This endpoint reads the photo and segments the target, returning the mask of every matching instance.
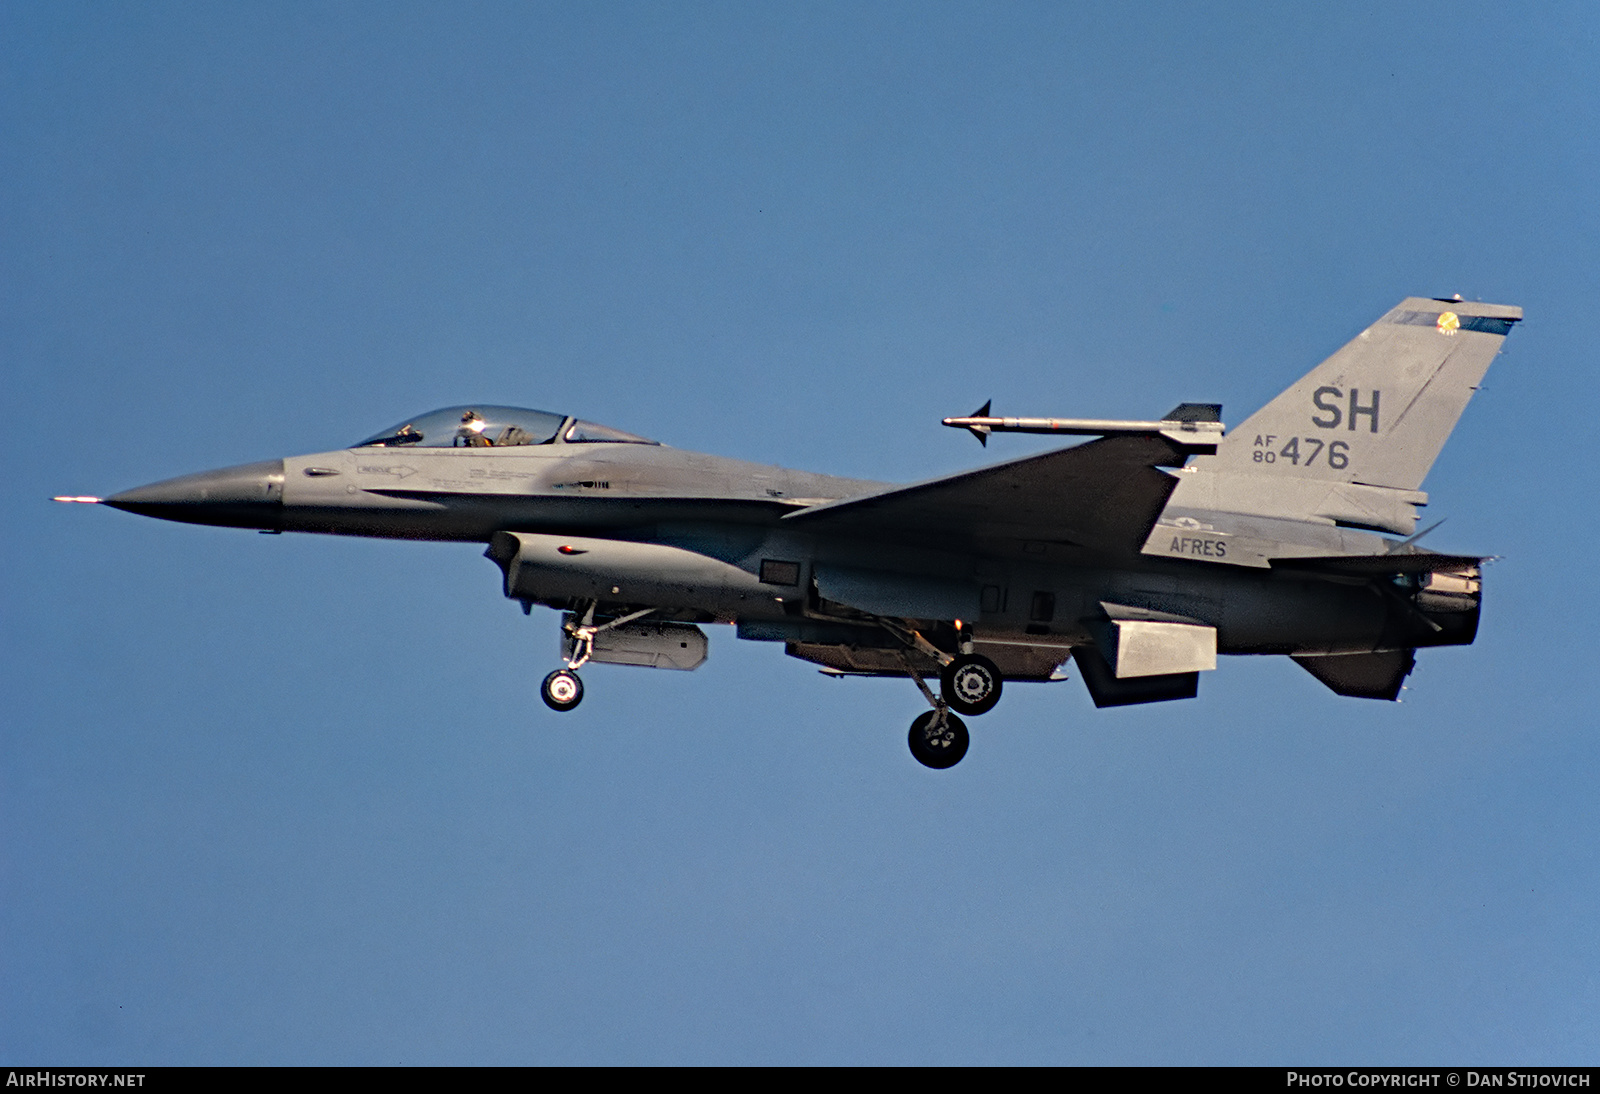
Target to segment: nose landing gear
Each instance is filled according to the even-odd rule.
[[[566,667],[550,673],[542,682],[540,690],[542,700],[551,709],[558,712],[570,711],[579,705],[583,697],[583,684],[575,672],[593,658],[596,636],[652,614],[653,608],[642,609],[598,625],[594,622],[598,604],[590,601],[580,619],[576,614],[564,617],[563,629],[567,637]]]

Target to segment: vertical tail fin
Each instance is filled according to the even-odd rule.
[[[1523,313],[1519,307],[1409,297],[1270,403],[1229,433],[1213,459],[1204,462],[1213,470],[1372,485],[1407,491],[1417,491],[1507,334]]]

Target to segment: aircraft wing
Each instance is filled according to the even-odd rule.
[[[1111,436],[1071,448],[1021,458],[990,467],[814,506],[789,514],[783,521],[818,531],[915,540],[934,535],[945,539],[1004,538],[1070,543],[1116,553],[1137,553],[1176,485],[1176,478],[1159,468],[1182,466],[1187,451],[1158,434]]]

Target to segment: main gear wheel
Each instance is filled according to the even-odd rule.
[[[981,715],[992,709],[1001,697],[1003,678],[996,665],[986,657],[973,654],[965,654],[954,658],[940,673],[941,696],[952,709],[969,716]]]

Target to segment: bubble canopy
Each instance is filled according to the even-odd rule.
[[[535,409],[485,404],[471,404],[435,410],[412,418],[361,441],[352,447],[488,448],[565,443],[617,443],[658,444],[651,440],[605,426]]]

